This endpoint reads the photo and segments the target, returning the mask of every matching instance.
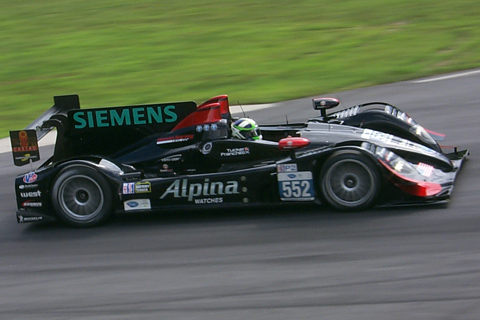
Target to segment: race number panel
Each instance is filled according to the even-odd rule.
[[[278,180],[280,196],[281,200],[286,201],[310,201],[314,200],[314,193],[312,173],[307,171],[308,172],[298,172],[278,173]]]

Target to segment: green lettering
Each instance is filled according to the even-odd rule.
[[[97,127],[108,127],[109,125],[108,121],[107,123],[108,118],[107,115],[108,111],[106,110],[100,110],[102,111],[97,111],[96,113]]]
[[[77,129],[81,129],[85,128],[87,123],[85,119],[83,117],[85,112],[81,111],[73,114],[73,120],[79,124],[75,124],[74,128]]]
[[[165,115],[169,117],[164,120],[167,122],[175,122],[177,119],[177,115],[174,110],[175,110],[175,106],[173,105],[169,105],[164,108],[164,111]]]
[[[93,115],[91,111],[89,111],[88,113],[87,111],[88,124],[89,128],[93,128],[94,126],[94,124]]]
[[[148,123],[163,123],[163,120],[161,107],[158,106],[156,109],[158,110],[156,110],[152,107],[147,108]]]
[[[146,120],[142,119],[145,117],[144,111],[146,110],[143,108],[133,108],[132,110],[134,123],[135,125],[146,124]]]
[[[111,111],[110,109],[111,126],[117,126],[115,125],[122,126],[125,122],[125,125],[130,125],[131,123],[130,114],[128,109],[123,109],[121,115],[118,114],[117,110],[113,109]]]

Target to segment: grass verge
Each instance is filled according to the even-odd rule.
[[[52,95],[79,93],[83,107],[93,107],[190,100],[202,101],[214,95],[228,94],[233,102],[239,100],[242,104],[272,102],[318,94],[397,81],[480,66],[480,30],[477,26],[480,19],[480,8],[475,1],[423,0],[345,0],[337,1],[315,0],[288,0],[264,1],[242,0],[193,0],[171,1],[139,0],[134,2],[125,0],[69,1],[52,0],[34,1],[3,0],[0,15],[2,23],[0,57],[0,137],[8,136],[8,130],[23,128],[52,104]]]

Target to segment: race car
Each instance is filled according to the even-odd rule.
[[[426,130],[404,112],[389,103],[372,102],[333,112],[328,110],[339,106],[339,100],[332,98],[314,98],[311,105],[321,114],[302,123],[267,125],[258,125],[256,139],[238,139],[236,132],[257,124],[248,120],[243,128],[232,116],[227,95],[217,96],[199,105],[192,101],[89,109],[81,109],[78,95],[54,96],[54,105],[24,130],[10,132],[15,164],[20,165],[39,160],[37,141],[52,129],[56,129],[57,135],[53,155],[35,170],[18,176],[14,182],[18,209],[16,213],[18,223],[59,220],[76,227],[90,227],[105,222],[115,213],[130,212],[161,212],[167,208],[248,206],[261,204],[313,202],[330,206],[340,211],[357,211],[379,206],[442,203],[450,198],[456,176],[468,154],[469,150],[445,152],[437,142],[443,135]]]

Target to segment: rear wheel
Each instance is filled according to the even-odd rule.
[[[320,175],[320,192],[323,198],[327,203],[336,208],[345,211],[363,210],[372,206],[377,199],[380,193],[381,183],[381,177],[378,169],[370,158],[356,151],[342,151],[333,154],[325,163]]]
[[[66,168],[60,172],[54,183],[52,191],[52,204],[60,219],[70,225],[78,227],[84,227],[95,226],[108,219],[112,212],[112,198],[110,186],[104,177],[94,169],[86,166],[72,166]]]

